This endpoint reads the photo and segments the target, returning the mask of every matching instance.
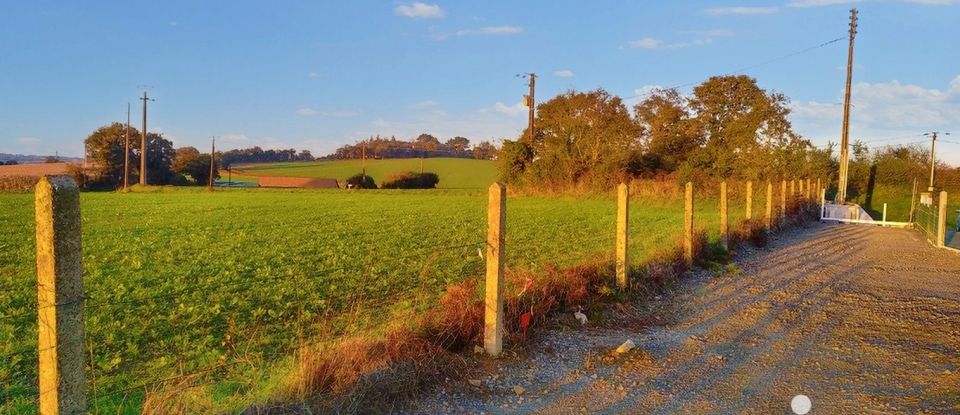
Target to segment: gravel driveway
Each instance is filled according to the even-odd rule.
[[[621,308],[599,326],[545,332],[527,349],[499,359],[475,358],[475,372],[425,392],[405,410],[415,413],[630,413],[791,414],[790,399],[802,393],[812,400],[812,414],[960,414],[960,254],[933,248],[914,231],[850,225],[817,224],[778,235],[765,249],[741,250],[736,261],[742,272],[716,276],[704,271],[696,273],[667,295]],[[639,347],[619,356],[611,351],[628,338]]]

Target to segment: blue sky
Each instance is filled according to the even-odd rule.
[[[745,68],[765,88],[785,93],[792,100],[794,129],[818,143],[839,137],[846,40],[764,64],[760,64],[846,35],[849,7],[861,10],[856,57],[852,137],[879,145],[920,141],[925,130],[953,131],[946,139],[960,143],[960,0],[864,0],[859,2],[828,0],[697,2],[545,1],[475,2],[165,1],[87,2],[41,1],[6,2],[0,15],[0,152],[82,155],[82,139],[99,126],[124,119],[127,102],[132,102],[134,125],[140,126],[139,96],[146,85],[152,97],[149,125],[180,145],[208,146],[210,136],[217,136],[221,147],[307,148],[319,155],[374,133],[409,138],[426,131],[444,139],[461,134],[474,141],[515,137],[527,121],[520,100],[526,89],[517,72],[538,72],[537,97],[540,102],[571,88],[582,90],[602,87],[633,102],[650,87],[684,85]],[[944,159],[960,165],[960,144],[945,142],[939,147]]]

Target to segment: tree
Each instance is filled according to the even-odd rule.
[[[601,89],[587,92],[570,91],[538,106],[537,119],[537,134],[530,148],[530,157],[526,160],[515,157],[506,157],[510,152],[526,158],[525,149],[509,149],[506,141],[501,151],[501,175],[506,178],[515,173],[521,161],[524,179],[541,184],[567,186],[584,181],[605,185],[613,184],[627,173],[629,162],[640,154],[641,146],[639,141],[641,129],[634,121],[621,99]]]
[[[17,165],[19,164],[17,160],[9,160],[4,163],[7,165]]]
[[[645,167],[665,171],[673,171],[686,160],[692,152],[704,144],[704,138],[697,133],[697,126],[687,109],[687,100],[674,89],[657,89],[649,97],[634,107],[635,118],[642,129],[642,139],[645,145],[645,155],[649,162],[645,163]]]
[[[99,128],[90,135],[84,142],[88,160],[93,166],[93,183],[115,187],[123,184],[124,142],[124,124],[116,122]],[[130,181],[135,183],[134,174],[139,168],[140,133],[135,129],[131,127],[129,134],[130,140]]]
[[[475,159],[484,160],[492,160],[497,159],[498,155],[498,149],[492,144],[488,141],[481,141],[480,143],[474,146],[472,150],[472,154]]]
[[[47,156],[45,159],[44,163],[60,163],[61,161],[60,159],[54,156]]]
[[[418,136],[415,140],[415,142],[418,148],[429,151],[436,150],[440,145],[440,141],[435,137],[429,134],[423,133]]]
[[[457,136],[448,140],[445,145],[452,147],[454,151],[459,153],[465,151],[469,147],[470,141],[466,138],[461,136]]]
[[[172,168],[173,172],[191,176],[197,185],[207,185],[209,181],[210,165],[210,157],[209,153],[200,153],[195,147],[183,147],[176,149]],[[219,178],[219,160],[214,166],[214,179]]]
[[[784,174],[783,160],[774,159],[774,150],[797,142],[800,138],[792,130],[787,117],[789,111],[787,98],[781,93],[768,93],[759,87],[754,79],[744,75],[734,76],[714,76],[694,88],[693,95],[689,100],[689,107],[695,115],[697,133],[705,138],[705,144],[696,153],[691,155],[689,167],[719,177],[729,177],[735,175],[745,178],[756,179]]]

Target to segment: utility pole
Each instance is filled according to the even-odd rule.
[[[854,47],[857,24],[857,9],[854,8],[850,10],[848,57],[844,104],[842,132],[840,153],[840,167],[838,187],[837,203],[844,204],[846,200],[848,177],[848,170],[849,154],[848,150],[849,142],[849,125],[852,77]]]
[[[211,155],[208,184],[208,189],[212,191],[213,190],[214,178],[215,153],[215,136],[211,136]]]
[[[930,136],[932,140],[931,141],[930,169],[930,175],[928,191],[932,192],[934,191],[935,169],[936,155],[935,151],[936,147],[936,142],[937,136],[941,133],[936,131],[923,134],[926,136]],[[950,135],[950,133],[942,133],[945,135]]]
[[[362,159],[362,174],[365,179],[366,174],[365,167],[365,154],[366,142],[363,142],[362,145],[361,149]]]
[[[129,169],[129,140],[130,118],[130,104],[128,101],[127,110],[127,119],[124,134],[124,168],[123,187],[124,191],[128,189]]]
[[[139,183],[142,185],[147,185],[147,157],[148,153],[147,148],[147,102],[154,100],[148,98],[146,90],[143,96],[141,99],[143,101],[142,120],[142,126],[141,149],[140,172]]]
[[[531,144],[535,141],[535,85],[536,73],[528,73],[526,74],[517,75],[520,77],[524,77],[528,78],[529,94],[524,96],[524,103],[528,108],[528,129],[529,135],[528,139]]]

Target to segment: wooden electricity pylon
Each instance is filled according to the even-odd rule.
[[[849,142],[849,125],[852,77],[854,45],[857,26],[857,8],[850,9],[848,57],[844,104],[842,132],[840,152],[840,168],[838,186],[837,202],[841,204],[845,203],[847,190],[849,154],[848,150]]]

